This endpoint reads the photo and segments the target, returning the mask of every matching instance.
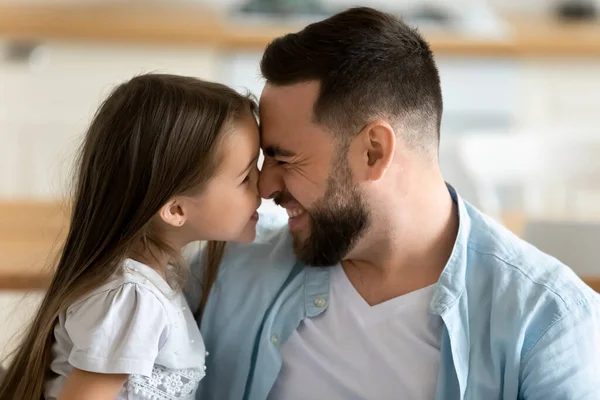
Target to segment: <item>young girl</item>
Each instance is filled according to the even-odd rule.
[[[187,307],[181,291],[187,272],[178,259],[183,245],[199,240],[221,241],[210,245],[208,275],[213,275],[225,241],[251,241],[254,237],[260,199],[257,191],[259,139],[254,101],[222,85],[191,78],[167,75],[143,75],[118,86],[99,109],[87,133],[81,150],[69,231],[52,283],[34,320],[0,385],[0,400],[14,400],[184,399],[193,399],[198,383],[205,374],[205,348],[193,315]],[[212,278],[208,276],[203,285],[209,286]]]

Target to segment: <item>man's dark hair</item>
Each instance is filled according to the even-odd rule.
[[[429,46],[419,33],[394,16],[367,7],[360,7],[347,10],[322,21],[311,24],[299,32],[279,37],[269,44],[265,51],[260,65],[262,74],[269,84],[281,86],[311,81],[320,81],[320,92],[314,107],[314,120],[335,133],[348,137],[355,134],[365,125],[376,118],[384,118],[401,133],[410,146],[424,150],[437,150],[442,109],[442,99],[439,75]]]

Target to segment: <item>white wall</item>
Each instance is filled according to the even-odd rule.
[[[0,46],[0,158],[0,197],[63,198],[67,191],[74,153],[91,118],[100,103],[114,86],[138,74],[146,72],[163,72],[195,76],[209,80],[216,80],[219,75],[215,52],[211,50],[170,47],[151,47],[116,45],[91,45],[56,42],[43,43],[28,60],[11,58],[7,49]]]

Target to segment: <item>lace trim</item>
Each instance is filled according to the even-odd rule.
[[[170,370],[162,366],[154,365],[151,376],[134,375],[130,375],[126,385],[129,392],[150,400],[193,400],[200,381],[204,377],[204,373],[194,369],[184,370]]]

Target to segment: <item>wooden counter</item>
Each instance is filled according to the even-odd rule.
[[[128,4],[106,4],[100,5],[0,5],[0,37],[41,41],[57,40],[184,45],[207,46],[225,50],[232,49],[261,51],[274,37],[301,29],[301,24],[283,24],[275,25],[231,19],[202,5]],[[600,23],[568,24],[546,19],[517,19],[511,18],[511,34],[499,39],[469,37],[454,33],[424,33],[435,52],[439,54],[485,56],[558,57],[565,56],[600,57]]]
[[[0,200],[0,290],[23,290],[38,289],[47,287],[51,276],[51,269],[54,264],[57,253],[64,238],[68,221],[65,205],[57,202],[33,202],[29,201],[13,202]],[[522,230],[525,221],[522,215],[506,215],[505,222],[508,228],[515,232]],[[600,293],[600,276],[583,279],[592,287]]]
[[[0,289],[30,289],[45,288],[49,282],[56,255],[64,238],[68,222],[65,207],[57,202],[38,202],[24,201],[18,202],[0,201]]]

